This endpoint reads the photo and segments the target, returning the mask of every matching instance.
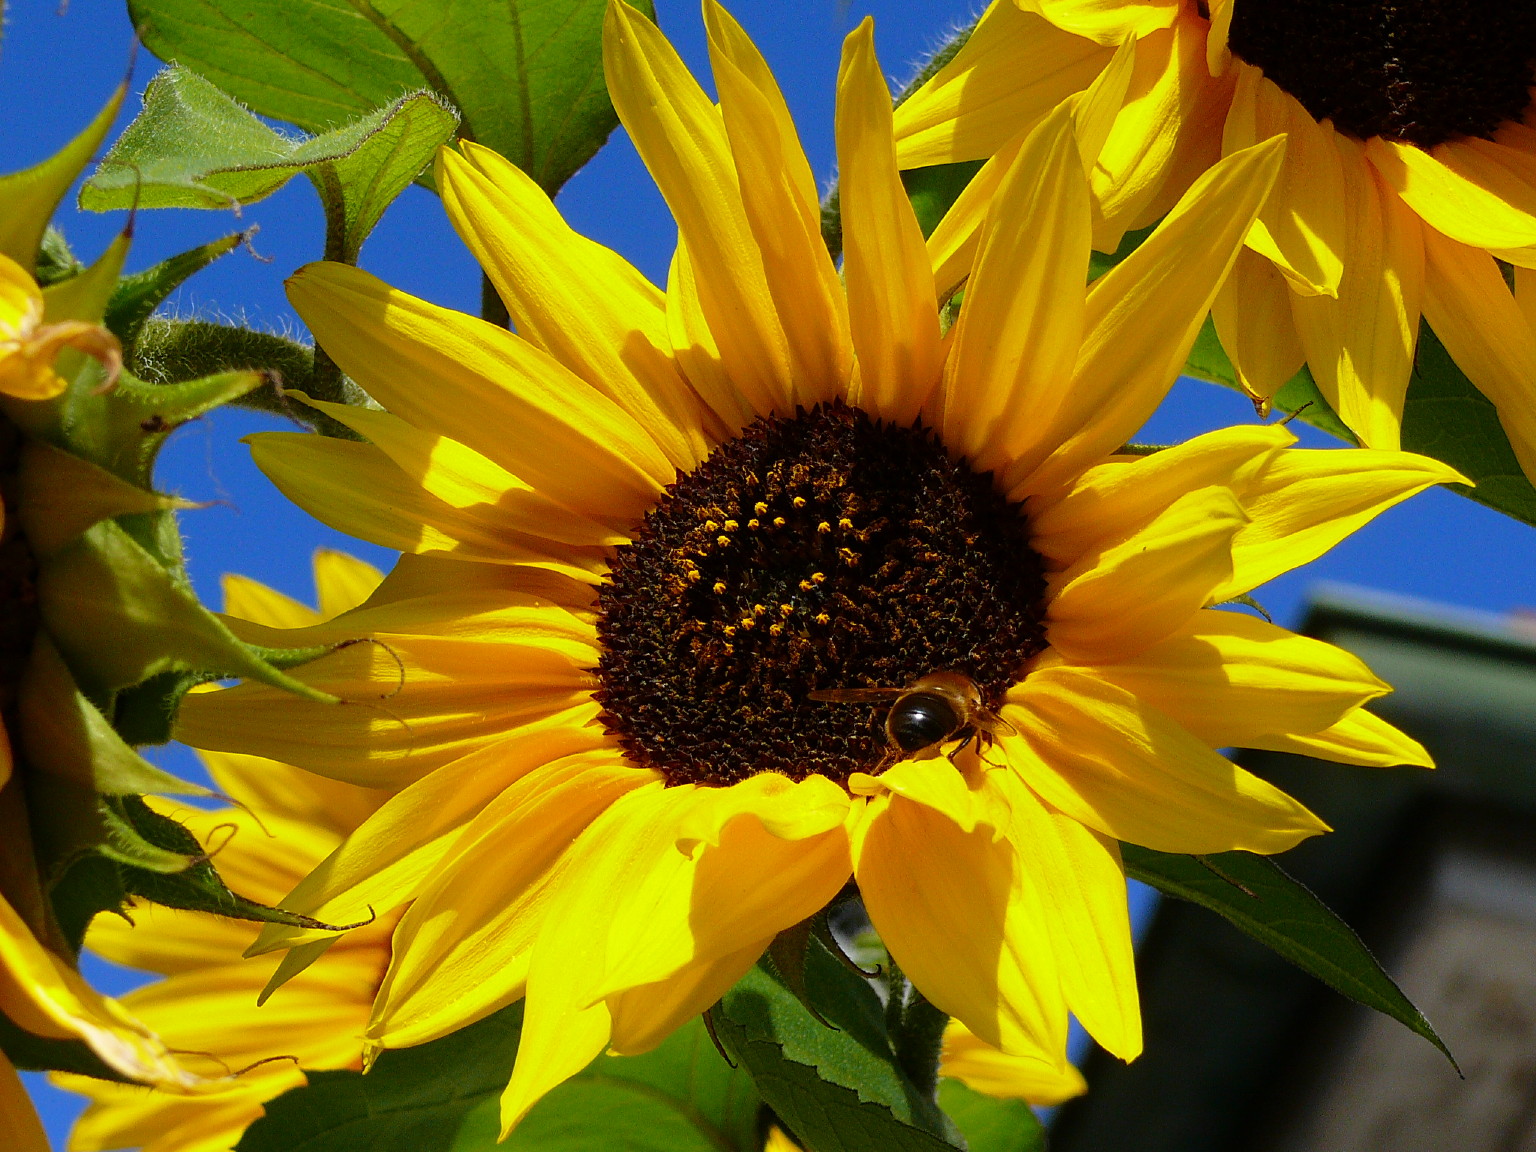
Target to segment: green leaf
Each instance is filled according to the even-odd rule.
[[[970,1152],[1042,1152],[1046,1147],[1045,1129],[1030,1106],[1021,1100],[992,1097],[975,1091],[958,1080],[944,1079],[939,1084],[939,1102],[944,1111],[955,1123],[965,1138]]]
[[[1536,489],[1524,474],[1498,418],[1495,407],[1470,383],[1426,322],[1421,325],[1418,349],[1403,412],[1402,448],[1444,460],[1475,482],[1476,486],[1448,485],[1451,489],[1528,524],[1536,525]]]
[[[462,115],[461,135],[506,155],[552,194],[604,143],[616,123],[601,71],[601,27],[607,0],[447,0],[425,5],[406,0],[315,0],[300,6],[281,0],[130,0],[129,12],[142,40],[157,56],[191,68],[257,112],[317,133],[392,101],[402,91],[427,88],[448,100]],[[650,0],[639,0],[634,6],[653,15]]]
[[[91,123],[59,152],[31,168],[0,176],[0,253],[14,259],[29,271],[33,270],[47,226],[64,194],[97,150],[111,127],[126,90],[126,84],[117,89]]]
[[[302,171],[314,181],[325,206],[332,245],[327,257],[354,262],[362,243],[390,202],[423,171],[439,145],[453,138],[458,117],[425,91],[401,96],[347,124],[306,140],[278,133],[199,74],[173,65],[159,74],[145,91],[143,111],[127,128],[80,193],[80,206],[94,212],[125,208],[233,208],[263,199]]]
[[[814,941],[808,947],[805,970],[806,987],[819,1012],[832,1026],[817,1019],[769,967],[758,965],[709,1012],[718,1038],[736,1062],[751,1074],[764,1100],[810,1152],[931,1152],[957,1147],[948,1136],[950,1127],[934,1101],[926,1098],[902,1074],[885,1033],[883,1008],[869,983],[844,967]]]
[[[310,1083],[267,1104],[265,1116],[246,1130],[238,1152],[566,1152],[756,1152],[762,1142],[757,1130],[758,1101],[749,1078],[720,1059],[700,1021],[692,1021],[649,1054],[633,1057],[604,1056],[541,1100],[505,1143],[498,1145],[499,1098],[511,1073],[520,1033],[523,1006],[520,1002],[451,1035],[418,1047],[384,1052],[367,1075],[351,1072],[308,1072]]]
[[[250,232],[238,232],[179,253],[149,268],[119,280],[107,306],[103,323],[124,345],[126,360],[132,368],[133,347],[150,315],[171,293],[191,276],[245,242],[254,231],[254,226]]]
[[[285,675],[254,648],[240,641],[220,619],[202,606],[184,580],[176,578],[116,521],[103,521],[39,566],[39,603],[46,627],[76,676],[91,693],[107,694],[167,671],[194,671],[209,676],[236,676],[253,679],[317,702],[339,704],[335,699]],[[300,649],[308,659],[322,655],[326,649]]]
[[[1172,855],[1124,843],[1122,850],[1127,874],[1168,894],[1203,906],[1223,916],[1236,927],[1349,998],[1392,1017],[1436,1045],[1455,1066],[1455,1058],[1420,1011],[1408,1000],[1349,926],[1307,889],[1267,858],[1240,851],[1203,856]]]

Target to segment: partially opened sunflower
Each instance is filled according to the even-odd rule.
[[[1245,389],[1263,403],[1306,362],[1330,403],[1366,446],[1395,449],[1422,314],[1473,383],[1490,399],[1526,474],[1536,478],[1536,116],[1530,95],[1536,79],[1536,7],[1497,0],[1371,0],[1280,4],[1251,0],[994,0],[963,49],[897,111],[898,150],[903,168],[1010,154],[1025,130],[1071,93],[1111,77],[1127,95],[1092,177],[1096,198],[1095,245],[1112,252],[1125,232],[1155,222],[1211,163],[1280,133],[1289,137],[1280,176],[1213,311],[1218,333]],[[1495,258],[1515,265],[1512,289]]]
[[[1351,763],[1426,763],[1421,749],[1361,708],[1386,688],[1347,653],[1215,605],[1317,555],[1384,508],[1455,473],[1433,461],[1389,451],[1298,451],[1283,427],[1232,427],[1143,458],[1119,452],[1166,393],[1278,170],[1284,141],[1268,140],[1211,166],[1139,251],[1088,288],[1091,166],[1106,92],[1059,107],[1024,144],[997,189],[953,327],[944,330],[931,262],[897,173],[889,97],[867,21],[845,41],[836,122],[846,246],[841,278],[820,239],[815,185],[778,87],[744,32],[713,2],[705,5],[718,108],[649,20],[613,2],[604,31],[607,78],[619,114],[677,219],[681,239],[665,294],[618,256],[572,232],[534,182],[484,147],[443,152],[436,177],[451,218],[502,294],[518,334],[410,297],[349,266],[311,265],[290,281],[291,298],[319,342],[388,412],[324,406],[371,443],[278,433],[254,440],[256,459],[286,493],[329,524],[408,553],[365,606],[283,643],[348,643],[301,673],[349,703],[327,709],[249,683],[187,699],[180,735],[195,745],[261,754],[357,783],[402,788],[285,902],[334,924],[411,900],[367,1034],[377,1047],[421,1044],[527,996],[519,1060],[501,1105],[505,1126],[601,1051],[644,1052],[731,987],[779,932],[817,913],[854,878],[881,939],[921,993],[991,1046],[1062,1064],[1069,1009],[1108,1050],[1130,1060],[1142,1046],[1118,840],[1179,852],[1280,851],[1325,828],[1307,809],[1213,751],[1231,745],[1295,749]],[[941,669],[973,682],[996,737],[889,756],[883,706],[814,701],[826,689],[904,686]],[[313,942],[324,933],[267,928],[256,950]]]
[[[371,1000],[388,963],[389,939],[396,917],[386,916],[348,935],[293,976],[270,1003],[259,1003],[276,964],[241,959],[255,932],[252,923],[138,902],[122,916],[99,916],[88,931],[87,948],[117,963],[162,974],[167,978],[126,995],[122,1002],[214,1083],[203,1095],[175,1095],[73,1075],[55,1074],[54,1081],[91,1099],[69,1137],[72,1152],[135,1148],[147,1152],[227,1152],[262,1111],[265,1102],[306,1081],[301,1069],[357,1068]],[[243,807],[203,810],[156,802],[217,850],[219,871],[251,898],[274,903],[379,806],[386,793],[333,781],[257,757],[210,753],[204,759],[219,789]],[[225,608],[230,614],[278,629],[318,623],[355,606],[371,592],[382,574],[343,553],[321,551],[315,561],[319,613],[243,576],[225,578]]]

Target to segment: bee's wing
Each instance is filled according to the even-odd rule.
[[[995,713],[987,711],[978,711],[972,720],[976,727],[994,737],[1002,735],[1017,736],[1019,731],[1008,721]]]
[[[848,703],[864,703],[886,701],[901,695],[907,689],[897,688],[841,688],[810,691],[807,695],[809,699],[821,702]]]

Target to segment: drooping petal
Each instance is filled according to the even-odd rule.
[[[941,427],[947,446],[972,460],[977,470],[1009,469],[1027,473],[1055,446],[1040,434],[1048,434],[1076,360],[1083,333],[1085,285],[1090,247],[1089,190],[1077,144],[1071,107],[1064,104],[1042,122],[1023,144],[992,202],[945,368]]]
[[[1292,317],[1290,292],[1279,270],[1267,259],[1246,248],[1238,257],[1231,274],[1212,302],[1212,316],[1221,345],[1233,364],[1238,383],[1266,416],[1274,396],[1301,368],[1307,358]]]
[[[1087,1083],[1073,1065],[1059,1067],[1053,1058],[1047,1058],[1044,1054],[1010,1055],[986,1044],[957,1020],[952,1020],[944,1033],[940,1070],[942,1076],[958,1079],[977,1092],[1000,1098],[1018,1098],[1038,1107],[1052,1106],[1087,1092]]]
[[[1484,249],[1512,249],[1536,245],[1536,147],[1536,132],[1524,125],[1505,123],[1492,141],[1466,137],[1441,144],[1427,151],[1413,145],[1374,137],[1365,144],[1366,154],[1389,188],[1432,228],[1461,243]]]
[[[1111,58],[1112,51],[1088,39],[1062,31],[1034,13],[1022,11],[1012,0],[993,0],[962,49],[915,93],[896,109],[894,125],[899,165],[908,168],[990,157],[1026,126],[1072,94],[1087,87]]]
[[[1308,756],[1331,761],[1371,767],[1414,766],[1434,768],[1433,759],[1423,746],[1385,721],[1362,708],[1356,710],[1328,729],[1308,735],[1276,735],[1257,738],[1250,743],[1251,747]]]
[[[1072,658],[1097,663],[1125,660],[1179,630],[1194,613],[1210,602],[1213,592],[1232,578],[1232,541],[1249,520],[1229,488],[1215,485],[1184,494],[1135,535],[1098,553],[1089,553],[1064,572],[1047,612],[1048,636],[1053,647]]]
[[[821,233],[821,213],[815,182],[785,102],[771,71],[743,29],[715,0],[705,0],[704,15],[713,70],[720,93],[720,105],[746,215],[762,261],[767,285],[787,342],[796,402],[808,406],[846,393],[853,369],[848,302]]]
[[[1017,853],[1015,868],[1036,878],[1058,963],[1063,993],[1074,1016],[1103,1048],[1123,1060],[1130,1061],[1142,1052],[1142,1032],[1124,872],[1117,842],[1044,805],[1011,770],[988,774],[1005,793],[1014,818],[1007,839]]]
[[[1002,716],[1019,734],[999,736],[1010,765],[1041,798],[1065,815],[1113,838],[1168,852],[1203,853],[1241,849],[1266,854],[1286,850],[1305,838],[1327,830],[1327,826],[1292,798],[1220,756],[1151,705],[1088,670],[1057,666],[1033,672],[1010,692]]]
[[[759,414],[785,410],[796,395],[789,350],[765,276],[762,257],[748,219],[723,118],[656,26],[625,4],[611,4],[606,11],[604,42],[605,71],[616,111],[676,219],[681,242],[687,246],[701,311],[731,379]]]
[[[1218,484],[1231,484],[1236,477],[1254,469],[1296,440],[1283,426],[1242,425],[1203,434],[1184,443],[1146,456],[1108,462],[1084,472],[1061,500],[1030,509],[1031,546],[1041,554],[1065,566],[1138,532],[1186,493]]]
[[[1432,229],[1424,229],[1426,265],[1424,317],[1463,372],[1495,406],[1501,424],[1527,476],[1536,476],[1536,331],[1505,282],[1492,255],[1452,241]]]
[[[287,281],[290,301],[337,364],[394,414],[422,429],[435,432],[476,450],[535,488],[577,511],[615,526],[636,521],[676,472],[645,428],[622,408],[532,344],[498,326],[430,304],[392,288],[363,271],[344,265],[323,262],[302,268]]]
[[[1391,690],[1356,657],[1336,646],[1287,631],[1246,614],[1205,609],[1173,635],[1122,664],[1096,666],[1095,672],[1159,709],[1211,747],[1253,747],[1253,741],[1277,733],[1312,733],[1329,727],[1362,704]]]
[[[670,356],[663,295],[620,255],[572,230],[542,188],[513,164],[489,149],[464,141],[459,154],[446,148],[438,154],[438,188],[455,229],[487,272],[507,306],[517,331],[623,408],[640,423],[679,469],[693,468],[708,452],[699,405]]]
[[[1291,305],[1296,327],[1318,386],[1345,424],[1369,447],[1392,449],[1399,447],[1401,414],[1414,354],[1423,289],[1424,261],[1421,223],[1383,183],[1354,141],[1335,132],[1332,138],[1343,164],[1345,232],[1343,242],[1344,267],[1336,298],[1292,295]]]
[[[1060,1059],[1065,1050],[1066,1006],[1042,900],[1034,878],[1020,872],[1012,846],[984,827],[965,833],[945,814],[895,794],[872,798],[854,834],[855,873],[870,919],[892,956],[925,997],[991,1045],[1006,1052],[1047,1054]]]
[[[1405,453],[1360,449],[1314,450],[1292,448],[1275,454],[1263,467],[1233,484],[1250,522],[1234,537],[1232,579],[1213,593],[1213,603],[1241,595],[1272,578],[1315,559],[1388,508],[1435,484],[1469,482],[1452,468],[1432,458]]]
[[[402,919],[393,938],[391,966],[379,990],[368,1031],[370,1039],[387,1047],[406,1047],[432,1040],[466,1025],[517,999],[523,993],[532,946],[548,909],[550,888],[561,867],[561,856],[599,814],[619,798],[655,779],[655,774],[626,764],[615,749],[565,756],[524,775],[483,808],[433,866],[431,876]]]
[[[892,137],[892,115],[889,89],[874,53],[872,20],[866,19],[844,42],[838,85],[836,132],[839,168],[839,195],[844,247],[844,273],[853,343],[857,352],[860,376],[859,404],[889,421],[910,425],[937,382],[943,362],[933,274],[923,236],[898,173]]]
[[[1091,286],[1087,300],[1085,336],[1065,402],[1052,433],[1061,446],[1033,475],[1005,478],[1015,498],[1053,490],[1127,441],[1157,406],[1181,368],[1215,294],[1242,245],[1242,241],[1280,166],[1283,141],[1271,140],[1220,161],[1198,179],[1154,233],[1137,250]]]
[[[1272,262],[1299,291],[1311,295],[1335,296],[1342,275],[1346,228],[1344,174],[1340,155],[1333,143],[1331,126],[1319,124],[1299,101],[1263,75],[1261,69],[1239,60],[1235,71],[1236,85],[1223,136],[1223,152],[1229,154],[1281,133],[1287,136],[1286,162],[1272,192],[1248,236],[1248,247]]]

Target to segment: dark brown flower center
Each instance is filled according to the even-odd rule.
[[[880,764],[888,705],[827,704],[808,699],[814,690],[859,687],[903,687],[936,670],[960,671],[976,682],[988,707],[996,707],[1028,658],[1043,648],[1042,567],[1020,508],[997,494],[990,477],[951,459],[932,431],[880,424],[858,410],[836,403],[788,418],[760,419],[671,486],[615,560],[600,595],[601,689],[606,723],[636,762],[662,770],[670,783],[729,784],[770,769],[798,779],[817,773],[839,781]]]
[[[1521,120],[1530,100],[1536,49],[1536,5],[1529,0],[1236,0],[1230,31],[1230,48],[1295,98],[1317,119],[1331,119],[1338,129],[1363,140],[1378,136],[1427,148],[1457,137],[1490,137],[1503,122]]]

